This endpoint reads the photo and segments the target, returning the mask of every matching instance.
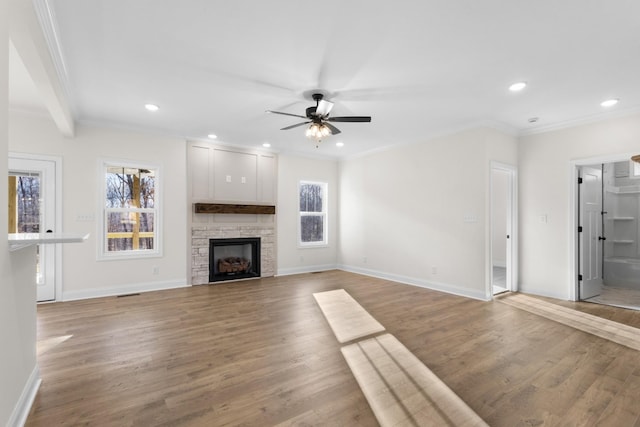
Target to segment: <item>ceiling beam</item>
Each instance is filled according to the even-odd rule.
[[[75,123],[68,100],[52,57],[33,2],[21,0],[10,0],[10,24],[9,33],[11,41],[29,73],[42,99],[58,128],[64,136],[73,137],[75,133]]]

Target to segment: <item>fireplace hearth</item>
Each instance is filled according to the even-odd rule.
[[[261,277],[260,264],[260,238],[225,238],[223,239],[209,239],[209,282],[215,282],[229,280],[234,280]]]

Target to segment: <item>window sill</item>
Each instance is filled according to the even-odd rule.
[[[97,261],[112,261],[133,260],[155,258],[160,258],[163,256],[162,253],[154,251],[155,252],[151,252],[129,253],[125,254],[101,255],[97,257]]]
[[[310,244],[304,244],[304,245],[299,243],[298,246],[299,249],[309,249],[324,248],[328,248],[330,245],[328,243]]]

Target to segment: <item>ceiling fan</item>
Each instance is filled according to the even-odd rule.
[[[371,122],[371,116],[352,116],[330,117],[329,115],[334,103],[324,100],[324,95],[320,93],[314,93],[311,98],[316,101],[316,106],[306,108],[305,116],[283,112],[267,110],[268,113],[278,114],[302,118],[307,120],[307,121],[288,126],[280,130],[287,130],[308,124],[310,124],[306,132],[306,136],[320,141],[324,137],[341,133],[341,131],[329,122]]]

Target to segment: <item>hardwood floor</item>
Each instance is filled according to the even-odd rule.
[[[498,296],[495,300],[518,308],[563,324],[571,327],[631,348],[640,351],[640,330],[634,327],[626,325],[586,313],[581,312],[552,303],[543,301],[520,293],[511,293]]]
[[[583,425],[640,426],[640,352],[499,302],[483,302],[344,272],[334,271],[146,293],[122,298],[104,298],[38,306],[39,361],[43,382],[26,425],[209,426],[237,425],[258,426],[281,425],[378,425],[375,418],[341,353],[340,346],[311,294],[343,288],[364,308],[491,426]],[[640,328],[640,312],[586,303],[541,299]]]
[[[600,295],[590,298],[584,301],[595,303],[615,306],[618,307],[636,310],[640,310],[640,285],[637,289],[623,288],[612,286],[605,286],[602,287]]]

